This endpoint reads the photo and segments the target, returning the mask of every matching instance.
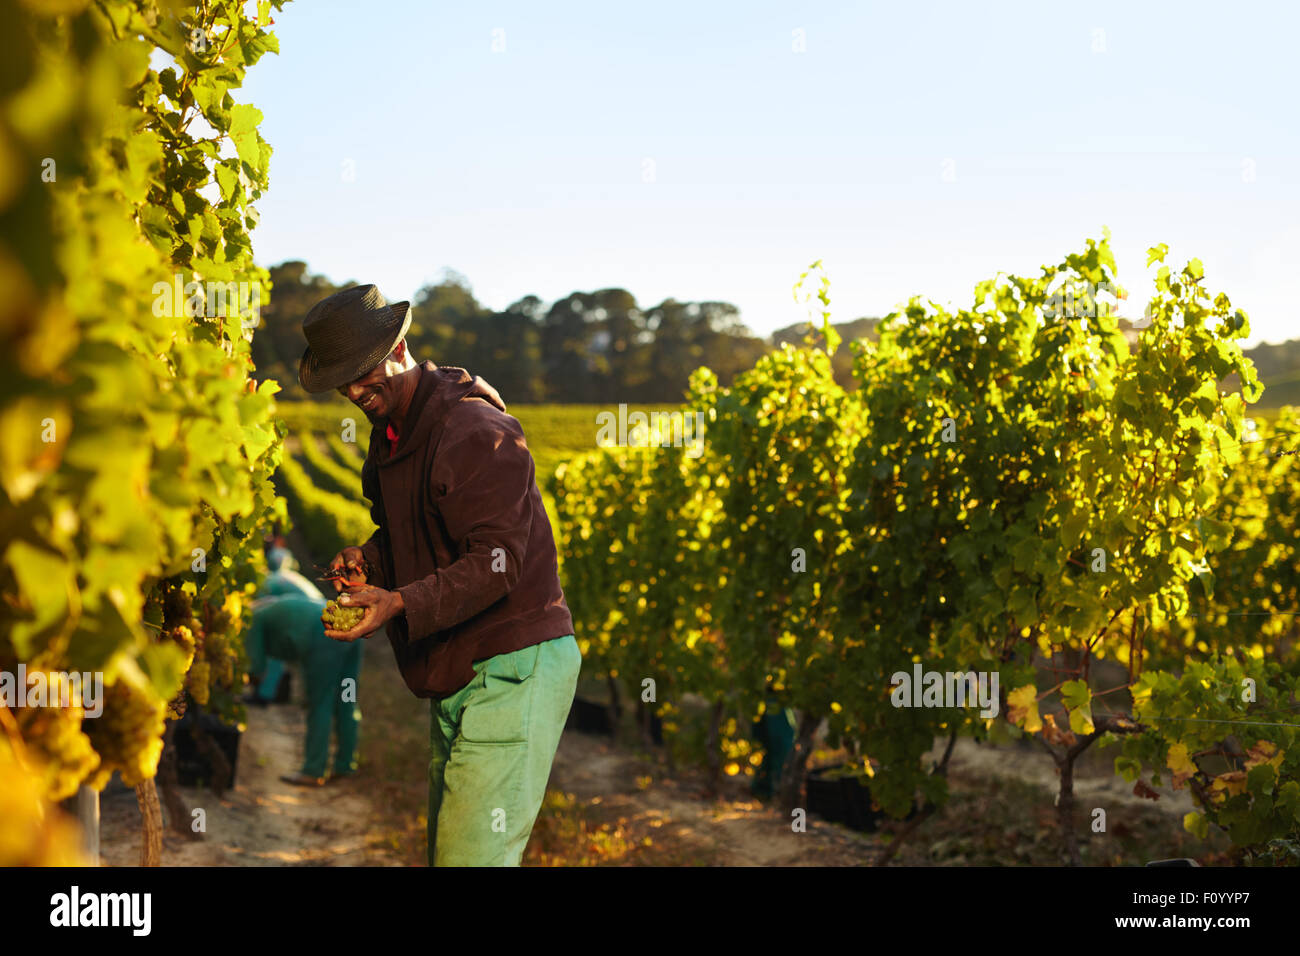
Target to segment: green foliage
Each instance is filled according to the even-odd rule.
[[[303,535],[314,563],[324,565],[345,547],[365,543],[375,530],[368,508],[354,499],[318,488],[300,464],[292,457],[286,456],[276,477],[288,502],[295,526]]]
[[[1272,457],[1252,451],[1244,401],[1260,396],[1254,369],[1239,347],[1249,323],[1224,295],[1207,293],[1199,261],[1174,274],[1157,246],[1150,325],[1131,343],[1094,289],[1115,287],[1113,256],[1106,238],[1029,278],[1004,275],[976,286],[974,307],[954,312],[916,300],[876,326],[877,340],[855,343],[855,392],[844,392],[831,377],[827,284],[820,276],[821,338],[766,356],[725,390],[706,369],[695,373],[687,407],[707,415],[705,455],[689,462],[677,448],[609,449],[561,466],[554,479],[565,587],[584,649],[597,669],[637,683],[647,675],[670,687],[664,701],[692,691],[752,717],[771,692],[829,724],[832,741],[848,745],[883,809],[899,817],[919,799],[943,803],[946,786],[922,761],[942,734],[1038,734],[1061,760],[1081,740],[1127,738],[1117,770],[1135,779],[1144,766],[1177,769],[1204,806],[1188,827],[1219,824],[1243,847],[1290,846],[1300,834],[1299,779],[1288,728],[1256,727],[1295,715],[1298,667],[1291,616],[1297,606],[1296,493],[1294,414],[1259,428]],[[924,670],[997,673],[1001,692],[997,721],[969,708],[895,706],[892,676]],[[1130,676],[1121,686],[1098,686],[1091,667],[1104,664]],[[1243,394],[1220,395],[1217,385],[1234,374]],[[1051,297],[1062,292],[1078,309],[1050,308]],[[1237,695],[1248,677],[1258,697],[1246,704]],[[791,565],[794,548],[806,549],[806,572]]]
[[[299,442],[304,458],[319,487],[355,501],[361,501],[361,482],[359,469],[355,470],[339,464],[321,449],[317,436],[310,433],[301,433]]]
[[[692,397],[701,405],[707,399],[708,451],[700,460],[717,502],[711,506],[710,555],[727,554],[712,602],[717,629],[726,637],[729,684],[746,720],[758,718],[769,695],[800,709],[826,715],[837,714],[842,692],[853,692],[835,679],[838,651],[832,634],[834,599],[822,592],[836,580],[828,574],[847,542],[843,521],[849,490],[842,477],[851,449],[866,420],[862,407],[834,381],[827,352],[788,346],[763,358],[728,389],[717,389],[707,376],[697,376]]]
[[[1169,771],[1174,787],[1190,786],[1202,809],[1185,823],[1192,832],[1204,832],[1211,823],[1225,828],[1236,843],[1254,847],[1253,856],[1276,862],[1297,862],[1282,849],[1299,839],[1300,749],[1295,748],[1300,669],[1295,649],[1295,611],[1300,605],[1300,557],[1295,514],[1299,505],[1300,410],[1285,406],[1273,423],[1257,422],[1238,447],[1239,458],[1217,497],[1216,524],[1231,541],[1208,560],[1207,572],[1215,582],[1211,593],[1193,592],[1192,614],[1172,625],[1166,638],[1150,649],[1149,656],[1162,669],[1145,672],[1132,689],[1134,713],[1149,730],[1126,740],[1117,762],[1134,779],[1144,766],[1156,780]]]
[[[355,443],[346,442],[337,434],[331,432],[324,435],[327,445],[333,454],[335,461],[349,469],[359,476],[364,460],[364,455]]]
[[[561,461],[595,449],[598,430],[597,413],[608,410],[608,406],[594,405],[519,404],[509,403],[507,411],[519,420],[536,463],[539,485]],[[326,438],[337,453],[345,445],[349,454],[354,453],[363,461],[370,433],[370,424],[354,405],[344,400],[333,398],[324,402],[282,401],[277,404],[277,414],[286,424],[291,434],[315,433]],[[355,443],[342,442],[342,429],[349,419],[353,422]],[[674,406],[639,405],[630,407],[629,411],[666,410]]]
[[[265,282],[265,273],[253,264],[248,232],[257,219],[253,204],[266,188],[269,149],[256,130],[257,110],[232,99],[248,67],[277,44],[261,25],[281,2],[259,3],[257,21],[228,5],[189,10],[180,5],[110,0],[93,4],[5,6],[3,36],[6,81],[0,118],[0,269],[5,295],[0,303],[0,508],[4,513],[0,666],[104,672],[109,694],[104,716],[42,745],[42,728],[28,720],[23,734],[48,765],[76,770],[55,775],[59,797],[85,779],[100,787],[114,769],[130,780],[153,776],[166,705],[183,687],[199,691],[187,670],[193,661],[219,662],[217,679],[237,680],[224,666],[238,644],[243,598],[260,572],[260,531],[280,509],[271,482],[281,443],[272,420],[275,383],[254,387],[249,349],[254,304],[207,297],[218,285]],[[163,619],[163,595],[186,587],[195,601],[185,619]],[[191,626],[189,652],[171,635]],[[196,133],[200,114],[212,128],[211,136]],[[222,144],[232,144],[238,156],[222,156]],[[96,759],[81,757],[88,738]]]

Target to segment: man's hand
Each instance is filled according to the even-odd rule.
[[[333,639],[346,642],[369,636],[391,619],[404,613],[404,603],[400,592],[364,585],[350,590],[337,599],[341,607],[365,607],[365,615],[359,624],[347,631],[338,631],[326,628],[325,635]]]
[[[336,571],[343,572],[333,582],[337,593],[347,588],[365,584],[366,578],[366,562],[361,548],[356,546],[350,546],[344,548],[331,562],[329,566],[331,573]]]

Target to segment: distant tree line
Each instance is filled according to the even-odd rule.
[[[671,298],[644,309],[627,290],[615,288],[572,293],[548,305],[534,295],[525,296],[499,312],[479,304],[465,278],[448,270],[440,281],[423,286],[412,299],[412,323],[407,337],[417,360],[464,367],[494,385],[508,403],[667,403],[681,400],[691,371],[704,364],[715,370],[724,385],[781,341],[799,342],[809,325],[789,327],[768,338],[757,336],[741,322],[738,308],[726,302],[683,302]],[[311,274],[303,261],[290,261],[271,267],[272,293],[261,309],[262,325],[254,334],[253,351],[259,377],[279,379],[288,396],[305,397],[296,386],[298,362],[305,346],[300,323],[315,302],[354,283],[333,284],[325,277]],[[836,358],[847,382],[850,359],[847,343]],[[858,320],[854,329],[876,320]]]
[[[799,345],[811,328],[806,321],[777,330],[768,338],[757,336],[743,324],[736,306],[723,302],[680,302],[672,298],[642,309],[629,291],[615,288],[572,293],[548,306],[534,294],[523,297],[499,312],[479,304],[464,276],[448,270],[440,281],[423,286],[412,299],[412,323],[407,337],[416,360],[463,367],[489,381],[508,403],[669,403],[681,400],[691,372],[702,364],[711,367],[725,386],[768,351],[787,342]],[[262,324],[253,336],[252,349],[259,377],[281,381],[286,398],[307,398],[297,384],[297,365],[305,346],[300,323],[315,302],[356,282],[333,283],[308,271],[307,263],[294,260],[270,267],[271,299],[261,307]],[[1300,340],[1277,346],[1262,344],[1247,352],[1256,362],[1262,381],[1276,386],[1264,395],[1263,407],[1300,398]],[[832,360],[836,381],[853,388],[851,341],[876,337],[877,317],[835,324],[843,339]]]

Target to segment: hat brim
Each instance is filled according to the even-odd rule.
[[[299,363],[299,381],[302,388],[309,393],[316,394],[337,389],[369,374],[390,354],[395,346],[408,332],[411,321],[409,300],[388,304],[396,319],[368,351],[331,365],[321,366],[310,346],[304,351]]]

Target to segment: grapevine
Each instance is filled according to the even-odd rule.
[[[264,26],[281,2],[259,2],[255,18],[238,7],[204,5],[184,17],[146,0],[107,0],[89,5],[20,5],[6,11],[5,33],[32,52],[14,64],[0,104],[0,136],[11,158],[0,180],[0,271],[5,277],[0,365],[9,388],[0,403],[0,492],[7,520],[0,556],[0,668],[11,672],[19,662],[49,670],[99,674],[106,690],[105,713],[93,718],[72,707],[15,720],[46,799],[57,799],[83,783],[101,788],[116,770],[128,784],[150,779],[156,770],[165,718],[179,713],[183,689],[237,718],[244,600],[261,574],[260,533],[285,511],[272,483],[283,440],[273,417],[275,383],[253,381],[249,341],[258,324],[252,298],[225,291],[256,289],[265,301],[267,274],[253,263],[249,233],[268,180],[269,148],[256,130],[260,113],[233,97],[248,68],[277,44]],[[191,46],[195,30],[215,40],[201,49]],[[58,107],[41,100],[59,90]]]
[[[1291,409],[1257,433],[1270,454],[1254,456],[1246,440],[1247,407],[1261,392],[1240,344],[1250,325],[1224,294],[1207,292],[1203,266],[1194,259],[1176,274],[1156,247],[1151,324],[1131,341],[1084,290],[1114,284],[1115,263],[1105,238],[1031,278],[1006,276],[977,285],[973,308],[951,311],[917,300],[879,324],[879,341],[855,343],[853,394],[835,388],[824,351],[811,344],[768,355],[725,390],[705,368],[695,374],[685,410],[699,410],[709,422],[704,455],[690,463],[675,449],[608,448],[561,465],[550,483],[559,518],[563,581],[585,655],[597,671],[636,686],[647,675],[668,688],[663,706],[694,692],[738,719],[753,719],[771,694],[797,707],[809,732],[821,719],[852,755],[875,800],[891,815],[944,805],[948,787],[926,756],[945,736],[1038,737],[1063,773],[1056,811],[1063,858],[1080,863],[1069,773],[1081,750],[1093,743],[1119,747],[1115,770],[1132,784],[1189,787],[1201,808],[1185,824],[1195,834],[1220,825],[1248,855],[1300,839],[1300,749],[1295,746],[1300,681],[1292,612],[1300,608],[1295,441],[1300,425]],[[995,718],[969,709],[897,707],[891,677],[917,663],[932,671],[995,673],[1002,679]],[[1062,288],[1088,306],[1069,315],[1047,307]],[[1234,372],[1242,393],[1221,396],[1216,385]],[[744,744],[724,733],[716,746],[733,755]],[[1120,679],[1100,685],[1095,671],[1117,668]]]

